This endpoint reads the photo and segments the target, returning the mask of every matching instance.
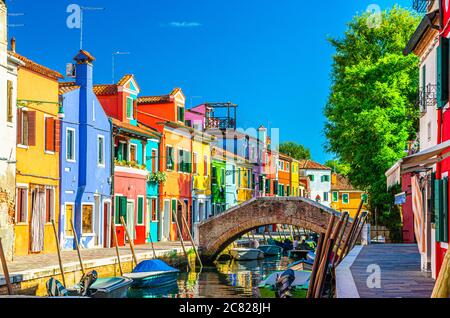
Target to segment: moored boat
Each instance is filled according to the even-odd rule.
[[[268,257],[273,256],[277,256],[282,254],[283,252],[283,248],[279,246],[275,245],[262,245],[258,247],[258,249],[265,253],[263,254]]]
[[[126,298],[128,290],[132,283],[132,279],[124,277],[110,277],[108,278],[97,278],[95,282],[88,288],[87,296],[94,298]],[[80,295],[81,286],[78,284],[72,288],[68,289],[69,295],[73,296]]]
[[[288,257],[291,259],[296,260],[300,260],[305,259],[307,258],[307,254],[311,251],[309,250],[299,250],[293,249],[288,252]]]
[[[312,271],[314,261],[310,260],[299,260],[288,265],[288,269],[289,268],[295,271]]]
[[[124,276],[133,280],[132,287],[159,287],[171,284],[176,283],[179,274],[179,270],[170,266],[161,260],[145,260],[138,264],[131,273],[124,274]]]
[[[314,261],[315,259],[315,252],[311,251],[307,253],[306,258],[307,260],[311,260]]]
[[[307,271],[294,271],[295,279],[290,285],[290,292],[293,298],[306,298],[307,293],[308,289],[311,272]],[[280,271],[270,274],[266,279],[262,281],[258,287],[260,292],[260,298],[276,298],[277,289],[276,288],[277,279],[285,272]]]
[[[242,261],[255,260],[264,258],[264,254],[261,250],[253,248],[233,248],[230,250],[230,254],[235,260]]]

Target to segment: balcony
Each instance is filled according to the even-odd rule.
[[[436,105],[437,103],[437,86],[434,84],[429,84],[424,87],[426,88],[421,88],[419,91],[419,96],[417,102],[416,102],[419,107],[421,113],[425,113],[426,112],[428,107],[432,107]]]

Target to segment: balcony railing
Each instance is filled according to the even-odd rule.
[[[434,84],[429,84],[419,90],[419,96],[417,102],[418,105],[421,113],[422,112],[423,113],[427,111],[427,107],[431,107],[436,105],[437,103],[437,86]]]
[[[413,0],[413,9],[420,13],[425,13],[427,12],[429,7],[433,4],[435,0]]]

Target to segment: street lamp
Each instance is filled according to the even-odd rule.
[[[105,10],[105,8],[97,7],[89,7],[81,6],[80,9],[80,50],[82,50],[83,46],[83,12],[86,11],[101,11]]]
[[[129,52],[123,52],[117,51],[112,54],[112,84],[115,84],[115,56],[122,55],[128,55],[131,53]]]

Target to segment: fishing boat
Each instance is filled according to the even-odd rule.
[[[131,287],[128,291],[127,298],[159,298],[173,296],[177,295],[179,292],[179,288],[176,280],[175,282],[159,287],[151,288],[147,288]]]
[[[266,257],[275,256],[281,255],[283,252],[283,248],[279,246],[275,245],[262,245],[257,248],[265,253],[264,254]]]
[[[288,252],[288,256],[290,259],[297,260],[302,260],[307,258],[307,254],[311,251],[309,250],[301,250],[293,249]]]
[[[126,277],[133,280],[132,287],[136,288],[137,287],[160,287],[166,285],[172,284],[176,282],[180,271],[177,269],[170,266],[161,260],[147,260],[143,261],[136,266],[132,272],[124,275]]]
[[[261,250],[253,248],[233,248],[230,250],[230,254],[235,260],[242,261],[246,261],[253,260],[262,259],[264,258],[264,254]]]
[[[310,260],[299,260],[288,265],[288,269],[289,268],[295,271],[312,271],[314,261]]]
[[[294,271],[295,277],[294,281],[291,284],[291,292],[292,298],[306,298],[307,292],[308,290],[311,273],[310,271]],[[260,298],[276,298],[276,285],[278,277],[284,273],[284,271],[280,271],[273,273],[260,283],[258,287],[260,292]]]
[[[132,279],[125,277],[110,277],[108,278],[97,278],[93,284],[88,288],[87,296],[94,298],[126,298],[128,290],[132,283]],[[73,287],[68,289],[69,296],[75,296],[81,294],[80,290],[82,289],[80,284],[78,284]]]

